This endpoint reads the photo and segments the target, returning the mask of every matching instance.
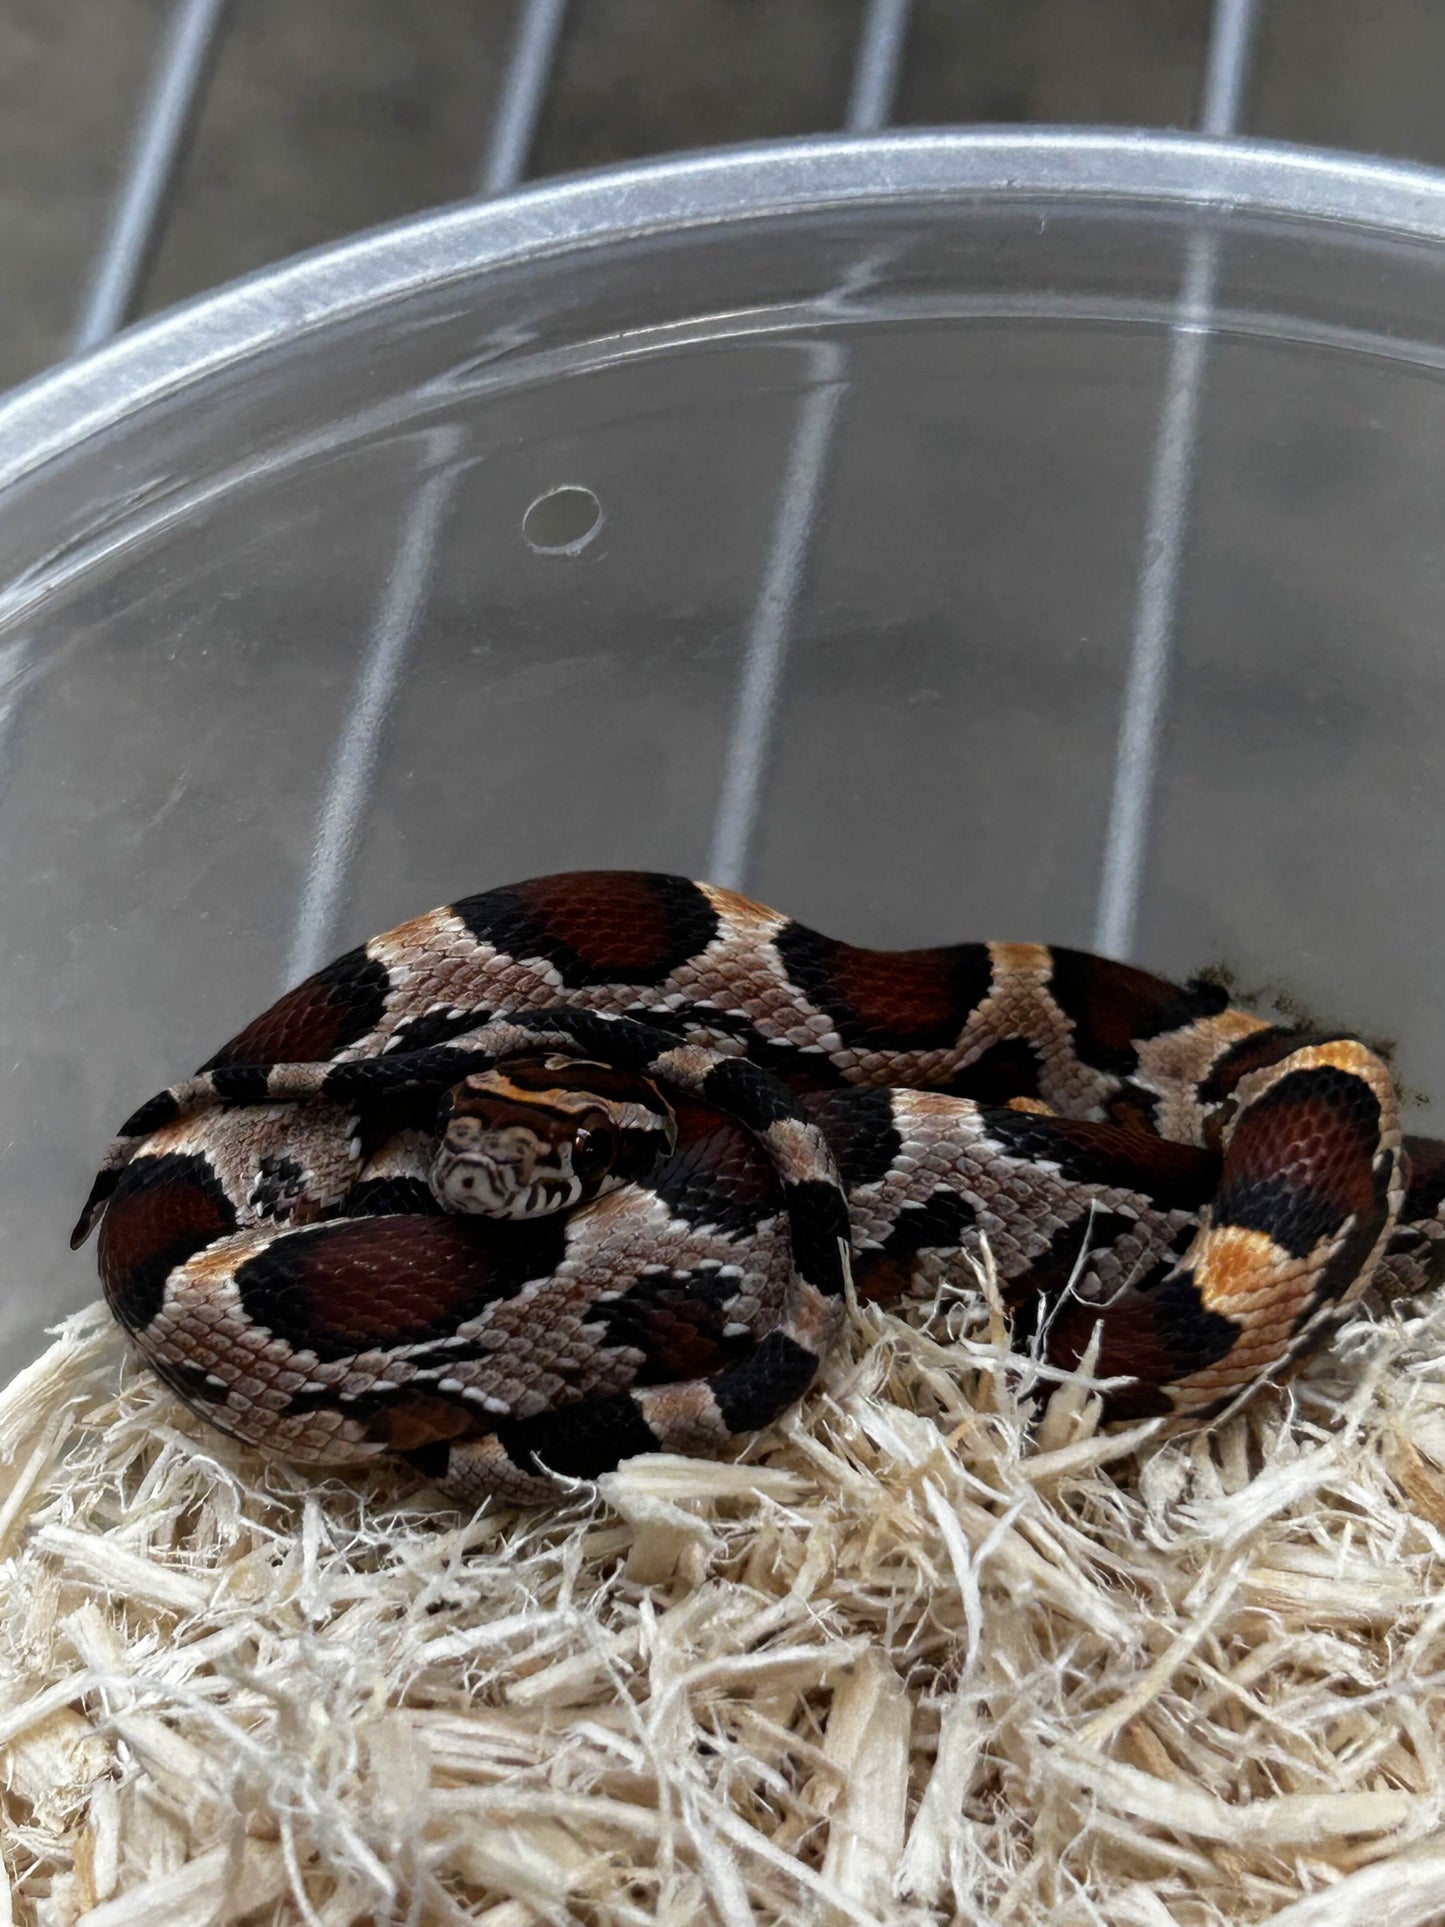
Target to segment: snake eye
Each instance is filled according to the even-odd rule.
[[[611,1166],[617,1153],[618,1143],[616,1131],[609,1123],[604,1122],[593,1127],[583,1127],[576,1132],[572,1145],[572,1170],[577,1177],[586,1180],[600,1176]]]

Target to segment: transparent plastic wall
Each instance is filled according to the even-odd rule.
[[[1445,582],[1439,541],[1445,420],[1445,193],[1430,176],[1184,140],[954,135],[829,144],[633,171],[422,222],[277,272],[142,330],[0,407],[0,1202],[10,1280],[0,1330],[17,1363],[49,1320],[94,1293],[93,1260],[65,1238],[106,1137],[136,1101],[191,1068],[303,967],[433,902],[535,872],[602,865],[716,873],[836,935],[887,946],[1001,935],[1089,945],[1100,931],[1167,974],[1214,968],[1394,1044],[1420,1129],[1445,1129],[1445,1039],[1435,981],[1445,931]]]

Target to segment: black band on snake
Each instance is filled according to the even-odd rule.
[[[1179,987],[1122,964],[1038,944],[994,943],[889,953],[842,944],[732,893],[679,878],[620,872],[552,876],[458,901],[370,940],[287,993],[190,1077],[134,1112],[105,1159],[74,1239],[101,1221],[100,1272],[111,1308],[156,1370],[218,1427],[304,1462],[359,1463],[382,1451],[407,1457],[459,1500],[548,1498],[555,1473],[593,1477],[639,1451],[714,1453],[775,1417],[806,1389],[837,1331],[850,1273],[864,1299],[969,1286],[985,1240],[1016,1328],[1062,1369],[1082,1359],[1097,1329],[1107,1417],[1210,1414],[1297,1366],[1374,1278],[1402,1291],[1435,1282],[1445,1258],[1445,1145],[1403,1137],[1390,1071],[1359,1039],[1272,1027],[1202,981]]]

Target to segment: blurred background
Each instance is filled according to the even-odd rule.
[[[62,357],[70,347],[148,89],[172,24],[190,12],[204,67],[164,216],[135,291],[133,312],[150,312],[295,252],[474,193],[485,169],[509,61],[528,8],[517,0],[190,0],[0,0],[0,387],[18,383]],[[866,0],[553,0],[538,9],[551,44],[539,109],[520,161],[530,177],[694,147],[835,129],[845,121]],[[916,0],[895,10],[904,24],[891,118],[899,124],[1073,122],[1187,127],[1197,121],[1212,0]],[[1238,131],[1445,164],[1445,4],[1429,0],[1258,0]]]

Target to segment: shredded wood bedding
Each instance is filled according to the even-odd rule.
[[[930,1923],[1409,1927],[1445,1916],[1445,1306],[1411,1302],[1359,1315],[1307,1377],[1205,1433],[1098,1432],[1087,1379],[1046,1384],[983,1301],[895,1315],[862,1311],[822,1387],[735,1464],[638,1459],[593,1487],[560,1487],[556,1510],[460,1516],[410,1473],[384,1466],[349,1481],[276,1464],[213,1433],[135,1365],[101,1307],[79,1315],[0,1398],[0,1790],[6,1875],[0,1918],[48,1927],[224,1923],[707,1923]]]

